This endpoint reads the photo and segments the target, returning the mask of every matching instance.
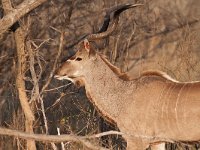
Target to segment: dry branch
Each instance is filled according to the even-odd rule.
[[[31,97],[30,103],[31,102],[37,100],[37,99],[39,95],[39,87],[37,75],[35,71],[34,64],[35,64],[34,53],[31,47],[31,45],[30,41],[27,41],[26,43],[26,47],[29,54],[29,58],[30,62],[29,60],[30,70],[31,74],[34,85],[33,90]]]
[[[28,139],[45,142],[52,142],[57,143],[69,141],[73,142],[77,142],[81,143],[87,147],[93,149],[105,150],[105,148],[100,148],[102,147],[95,146],[87,140],[90,139],[99,138],[103,136],[110,135],[124,135],[126,134],[121,132],[115,131],[110,131],[97,134],[89,136],[80,136],[63,134],[58,136],[59,135],[53,135],[37,134],[33,134],[20,131],[3,128],[0,127],[0,135],[14,136],[15,137],[24,139]],[[147,136],[137,135],[129,135],[127,136],[132,136],[137,138],[140,137],[144,139],[156,139],[159,141],[172,142],[173,144],[173,140],[160,138],[158,137]]]
[[[2,34],[10,27],[22,17],[32,10],[34,9],[46,1],[48,0],[26,0],[14,9],[11,10],[13,11],[11,11],[5,16],[0,20],[0,35]]]
[[[18,90],[19,98],[22,109],[25,115],[26,120],[25,121],[26,132],[33,133],[33,126],[34,116],[32,112],[31,108],[28,102],[29,101],[26,92],[25,82],[24,79],[24,75],[26,67],[26,62],[25,43],[25,34],[22,29],[23,28],[18,28],[14,33],[16,44],[18,62],[17,69],[16,86]],[[14,19],[19,19],[20,17],[19,18],[20,14],[21,16],[25,15],[25,13],[30,11],[30,8],[35,8],[36,5],[35,4],[29,5],[31,1],[26,1],[20,5],[20,6],[19,10],[12,7],[11,2],[10,0],[2,0],[2,4],[6,15],[1,21],[0,23],[3,23],[3,19],[4,19],[8,16],[11,17],[11,15],[11,14],[15,13],[19,14],[18,15],[18,17]],[[27,140],[27,149],[32,150],[36,150],[35,141],[33,140]],[[8,25],[15,22],[13,18],[10,18],[12,20],[7,20]],[[2,28],[7,26],[5,24],[0,26],[2,27]],[[12,16],[12,17],[16,17],[14,16]]]
[[[67,141],[78,142],[82,143],[82,144],[91,149],[98,150],[107,150],[107,149],[99,147],[100,146],[95,146],[88,141],[86,137],[82,137],[73,135],[52,135],[36,134],[32,134],[15,130],[8,129],[4,128],[0,128],[0,135],[3,135],[12,136],[24,139],[29,139],[38,141],[47,142],[53,142],[58,143]],[[96,136],[92,137],[95,138],[95,137]]]
[[[53,65],[53,67],[48,79],[44,86],[43,85],[42,89],[40,93],[42,94],[48,86],[51,81],[52,78],[55,72],[57,63],[58,63],[59,58],[62,52],[64,43],[64,32],[61,31],[60,34],[61,34],[60,37],[60,42],[57,55]]]
[[[17,73],[16,82],[16,86],[18,90],[19,98],[22,109],[25,115],[26,120],[25,121],[26,131],[30,133],[33,133],[33,126],[34,116],[31,110],[31,108],[28,102],[28,98],[26,94],[26,91],[24,78],[24,74],[26,67],[25,46],[25,39],[23,31],[20,27],[15,33],[15,37],[16,43],[18,60]],[[27,141],[27,148],[31,150],[32,150],[36,149],[34,141]]]
[[[64,134],[57,136],[59,135],[55,135],[37,134],[33,134],[25,132],[9,129],[0,127],[0,135],[3,135],[12,136],[24,139],[30,139],[38,141],[47,142],[52,142],[57,143],[69,141],[76,142],[83,142],[84,145],[84,141],[90,139],[98,138],[109,135],[124,135],[137,138],[148,139],[146,140],[153,139],[159,141],[175,143],[173,139],[167,139],[159,137],[150,136],[140,135],[131,135],[124,133],[116,131],[109,131],[96,134],[88,136],[80,136]]]
[[[17,52],[18,60],[17,72],[16,85],[18,89],[19,94],[20,102],[22,106],[22,108],[25,114],[25,117],[29,120],[33,121],[34,120],[34,116],[32,112],[28,103],[28,99],[26,95],[25,88],[25,84],[23,78],[24,78],[24,74],[26,67],[25,62],[26,64],[25,51],[25,36],[21,28],[19,28],[14,34],[15,36]],[[3,3],[3,7],[5,11],[6,14],[10,14],[8,13],[13,10],[10,0],[3,0],[2,3]]]

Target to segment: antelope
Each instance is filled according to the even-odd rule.
[[[78,85],[85,86],[86,94],[88,98],[104,117],[117,124],[118,127],[123,134],[123,138],[127,141],[127,149],[132,150],[140,150],[148,148],[150,146],[155,147],[155,149],[164,149],[164,145],[158,143],[169,141],[198,141],[200,138],[200,128],[199,124],[200,120],[200,82],[180,82],[172,78],[164,72],[156,71],[149,71],[145,72],[138,77],[132,79],[109,62],[106,57],[95,50],[94,44],[95,40],[99,40],[108,36],[115,30],[119,19],[120,13],[125,10],[140,5],[126,4],[112,8],[107,15],[103,26],[98,33],[85,36],[76,46],[76,53],[63,63],[58,69],[55,74],[55,78],[62,80],[68,80]],[[114,13],[113,24],[109,29],[110,13]]]

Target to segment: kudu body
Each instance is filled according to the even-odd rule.
[[[123,74],[102,55],[95,51],[90,42],[89,38],[79,42],[76,54],[71,59],[64,62],[62,66],[58,69],[55,77],[61,80],[66,79],[85,86],[87,96],[100,112],[107,118],[116,123],[122,133],[124,133],[123,137],[127,140],[127,149],[134,150],[141,150],[147,148],[151,143],[163,141],[196,141],[200,139],[200,128],[199,124],[200,120],[200,82],[186,83],[180,83],[177,81],[172,79],[164,73],[160,72],[149,72],[145,73],[139,77],[129,81],[129,77]]]

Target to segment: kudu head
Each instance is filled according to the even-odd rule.
[[[71,81],[74,83],[80,82],[79,83],[80,85],[80,83],[84,74],[84,71],[87,65],[91,63],[91,61],[95,59],[96,52],[90,47],[89,42],[87,39],[85,39],[79,43],[76,47],[78,49],[75,55],[71,56],[68,60],[64,62],[61,66],[56,72],[55,78],[59,79],[60,80],[66,79]]]
[[[141,6],[141,4],[134,4],[136,5],[130,4],[124,4],[126,5],[122,5],[114,7],[108,10],[104,19],[104,22],[101,28],[98,32],[94,34],[90,34],[84,37],[77,42],[75,43],[79,43],[74,47],[76,47],[75,52],[76,50],[75,55],[69,57],[69,59],[64,62],[61,66],[56,72],[54,77],[60,80],[66,79],[71,81],[75,83],[81,83],[82,80],[84,69],[86,69],[88,64],[94,63],[94,61],[98,54],[97,53],[92,42],[93,41],[97,40],[102,39],[110,35],[116,28],[119,20],[119,16],[123,11],[137,6]],[[111,18],[111,14],[113,14],[113,18],[112,25],[109,27],[110,22]]]

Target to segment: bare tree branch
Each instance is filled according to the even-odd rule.
[[[14,136],[19,138],[26,139],[30,139],[38,141],[49,142],[53,142],[57,143],[69,141],[76,142],[83,142],[84,145],[84,143],[83,141],[90,139],[99,138],[108,135],[125,135],[131,137],[140,138],[149,140],[169,142],[174,143],[174,140],[172,139],[168,139],[160,137],[151,136],[141,135],[131,135],[124,133],[116,131],[109,131],[96,134],[88,136],[80,136],[64,134],[57,136],[59,135],[55,135],[37,134],[33,134],[25,132],[9,129],[0,127],[0,135]]]
[[[20,27],[14,34],[15,37],[17,50],[18,58],[17,74],[16,81],[16,86],[18,90],[20,103],[26,119],[25,122],[26,131],[30,133],[33,133],[33,127],[32,125],[34,120],[34,116],[31,110],[30,106],[28,102],[28,98],[25,91],[26,91],[25,84],[24,80],[23,80],[26,67],[25,47],[25,34],[24,34],[22,29]],[[10,0],[3,0],[2,2],[5,13],[8,14],[13,10]],[[35,150],[36,149],[35,145],[35,141],[31,140],[27,140],[27,149],[31,150]]]
[[[0,135],[3,135],[12,136],[25,139],[29,139],[38,141],[47,142],[53,142],[58,143],[66,141],[79,142],[86,146],[87,147],[91,149],[98,150],[107,150],[107,149],[97,146],[95,146],[88,141],[86,137],[82,137],[73,135],[52,135],[36,134],[32,134],[15,130],[8,129],[4,128],[0,128]],[[96,136],[92,137],[95,138],[95,137]]]
[[[29,55],[29,60],[30,60],[29,62],[30,66],[30,70],[32,78],[34,85],[32,93],[30,102],[37,100],[35,99],[38,98],[39,94],[39,87],[37,75],[35,71],[34,65],[35,63],[34,53],[31,47],[31,45],[30,41],[27,41],[26,43],[26,47],[28,51]]]
[[[42,88],[41,92],[40,93],[42,94],[48,86],[51,81],[52,78],[55,72],[57,63],[58,63],[59,58],[62,52],[64,43],[64,32],[62,31],[59,33],[61,34],[60,37],[60,42],[58,50],[58,53],[56,57],[55,61],[53,65],[53,68],[46,83],[45,84]]]
[[[5,16],[0,20],[0,35],[2,34],[10,27],[22,17],[26,14],[40,5],[46,1],[48,0],[26,0],[14,9],[11,10],[13,11],[11,11]]]
[[[25,115],[26,120],[25,121],[26,131],[30,133],[33,133],[33,126],[34,116],[30,106],[28,102],[29,101],[26,92],[25,82],[24,79],[24,75],[26,67],[25,47],[25,36],[22,29],[20,28],[16,30],[15,35],[16,44],[17,48],[18,62],[17,70],[16,85],[18,90],[20,103],[23,111]],[[33,150],[35,150],[36,149],[34,141],[27,140],[27,145],[28,149]]]
[[[22,29],[20,28],[16,30],[16,31],[14,34],[16,42],[17,52],[18,60],[17,73],[16,82],[16,86],[18,90],[19,98],[21,106],[26,118],[25,123],[26,131],[30,133],[33,133],[33,126],[34,116],[31,110],[31,108],[28,102],[28,98],[25,91],[26,91],[25,84],[24,80],[23,80],[26,67],[25,47],[25,34],[24,34]],[[6,14],[7,14],[13,10],[10,0],[2,0],[3,7]],[[35,143],[35,141],[31,140],[27,140],[27,149],[32,150],[36,150]]]

